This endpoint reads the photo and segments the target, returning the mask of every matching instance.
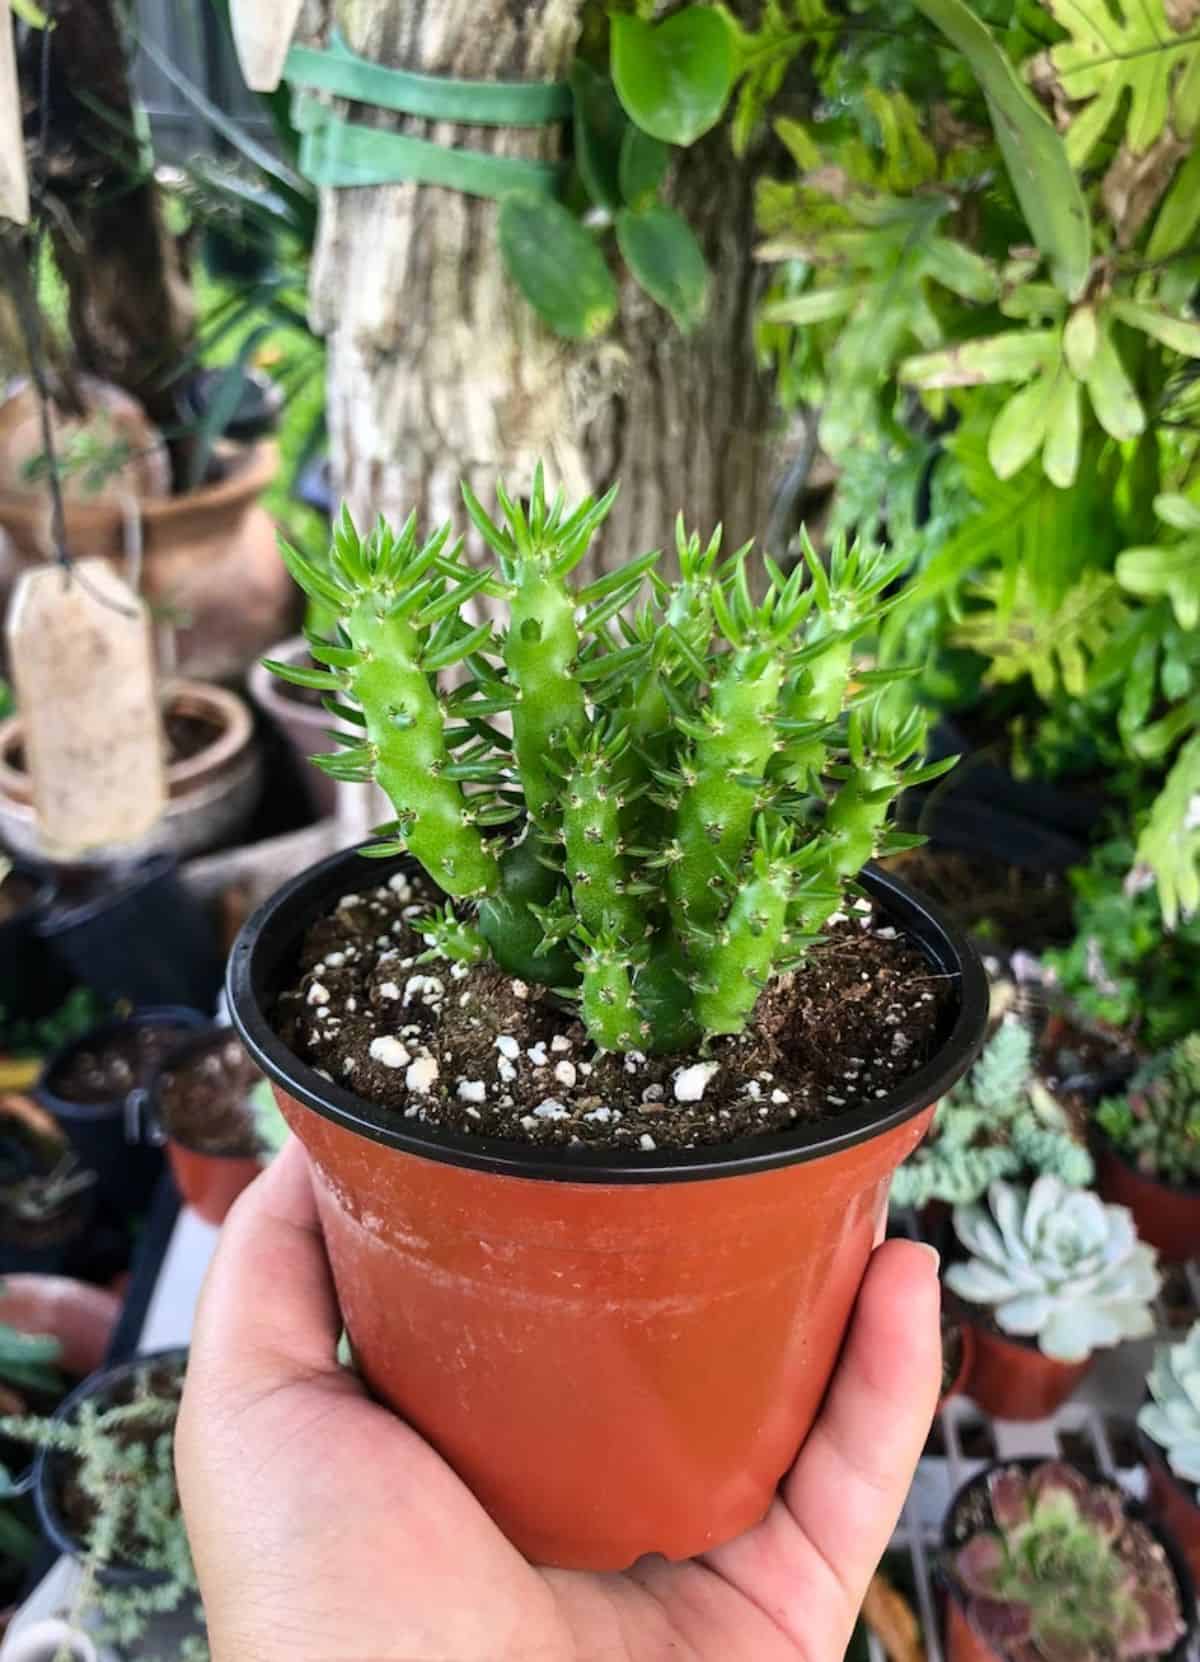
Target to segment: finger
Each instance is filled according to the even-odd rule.
[[[935,1410],[942,1375],[936,1255],[917,1243],[891,1240],[874,1252],[857,1302],[846,1344],[821,1412],[767,1520],[740,1540],[708,1557],[710,1563],[804,1643],[805,1654],[841,1656],[869,1582],[892,1536]]]
[[[353,1377],[338,1366],[335,1354],[342,1325],[319,1227],[307,1157],[300,1142],[292,1137],[264,1174],[241,1196],[227,1219],[202,1293],[193,1334],[189,1376],[219,1371],[223,1384],[263,1389],[311,1379],[324,1373],[347,1384]]]

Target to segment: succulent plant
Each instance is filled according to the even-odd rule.
[[[889,717],[884,693],[895,672],[852,674],[854,642],[877,626],[896,562],[873,548],[836,546],[826,568],[809,547],[790,577],[763,559],[764,597],[753,598],[748,548],[722,560],[720,532],[706,544],[678,527],[679,580],[669,585],[648,553],[581,587],[570,582],[616,493],[567,513],[562,494],[548,502],[540,470],[525,506],[500,491],[501,521],[493,520],[464,485],[466,510],[495,558],[491,569],[469,570],[447,525],[422,542],[412,517],[396,532],[383,523],[363,539],[345,513],[336,529],[327,572],[287,549],[288,567],[303,589],[338,617],[337,640],[311,639],[317,670],[270,664],[281,677],[328,693],[327,708],[362,734],[339,754],[313,759],[337,779],[378,782],[397,812],[374,853],[410,852],[451,903],[425,927],[431,951],[462,960],[491,956],[513,975],[547,984],[576,1002],[592,1040],[603,1050],[680,1050],[744,1027],[766,982],[797,963],[865,862],[887,844],[887,810],[900,789],[945,770],[922,765],[924,719]],[[470,623],[463,609],[480,593],[507,606],[507,624]]]
[[[1184,1482],[1200,1486],[1200,1322],[1196,1322],[1182,1342],[1161,1347],[1156,1352],[1147,1380],[1152,1400],[1139,1411],[1138,1424],[1143,1432],[1162,1448],[1172,1472]]]
[[[1044,1354],[1064,1362],[1081,1362],[1096,1349],[1150,1333],[1154,1327],[1149,1304],[1160,1288],[1155,1249],[1139,1241],[1128,1209],[1104,1203],[1090,1191],[1070,1187],[1046,1174],[1027,1187],[996,1181],[988,1188],[988,1205],[955,1208],[954,1232],[973,1257],[946,1269],[945,1284],[966,1301],[989,1307],[1002,1332],[1035,1339]]]
[[[1097,1121],[1116,1146],[1148,1175],[1175,1183],[1200,1183],[1200,1031],[1186,1036],[1138,1072],[1124,1097],[1106,1099],[1096,1110]]]
[[[990,1526],[979,1529],[954,1550],[947,1568],[967,1597],[967,1618],[978,1633],[1011,1662],[1088,1662],[1091,1658],[1151,1656],[1169,1652],[1186,1631],[1177,1581],[1162,1548],[1143,1524],[1126,1516],[1120,1493],[1110,1486],[1089,1483],[1069,1465],[1052,1460],[1027,1471],[1020,1466],[1000,1467],[987,1474]]]
[[[1032,1038],[1026,1026],[1011,1016],[1000,1023],[968,1077],[939,1103],[928,1139],[896,1172],[891,1193],[895,1205],[919,1207],[933,1200],[964,1206],[980,1199],[994,1180],[1050,1174],[1073,1186],[1084,1186],[1093,1179],[1093,1165],[1087,1150],[1072,1133],[1065,1114],[1045,1085],[1034,1077]]]

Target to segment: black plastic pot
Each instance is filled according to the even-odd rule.
[[[73,978],[52,955],[38,932],[38,926],[53,904],[56,892],[54,881],[45,874],[17,864],[13,875],[35,885],[35,891],[27,903],[0,923],[0,1030],[6,1022],[37,1020],[55,1010],[70,990]]]
[[[983,1662],[990,1658],[1000,1662],[1000,1653],[970,1627],[965,1618],[965,1596],[947,1562],[962,1540],[955,1537],[955,1524],[965,1501],[987,1485],[992,1471],[1017,1467],[1029,1471],[1047,1462],[1045,1457],[1023,1457],[992,1462],[959,1489],[947,1509],[942,1530],[942,1557],[937,1576],[945,1588],[950,1608],[950,1644],[944,1647],[951,1662]],[[1178,1586],[1182,1616],[1188,1626],[1172,1650],[1154,1657],[1151,1662],[1185,1662],[1197,1629],[1196,1587],[1189,1565],[1176,1537],[1141,1505],[1124,1497],[1125,1515],[1144,1524],[1163,1548]],[[1096,1480],[1083,1470],[1079,1474],[1089,1481]],[[1119,1487],[1112,1478],[1104,1480],[1113,1487]]]
[[[125,1000],[136,1006],[187,1006],[195,1010],[212,1011],[220,989],[223,965],[213,928],[202,906],[181,883],[174,858],[160,854],[142,863],[120,877],[106,877],[81,900],[57,905],[39,921],[38,931],[55,955],[73,970],[77,978],[110,1001]]]
[[[763,1516],[822,1402],[884,1214],[891,1175],[916,1146],[938,1100],[979,1051],[987,1019],[988,983],[967,940],[893,878],[870,871],[864,887],[952,986],[933,1058],[877,1103],[780,1133],[687,1150],[545,1148],[514,1140],[451,1133],[370,1103],[309,1067],[272,1030],[268,1015],[295,974],[305,931],[346,892],[369,890],[412,862],[367,860],[354,851],[333,856],[287,885],[246,924],[232,955],[228,991],[234,1020],[254,1062],[275,1082],[282,1111],[310,1155],[334,1282],[358,1367],[372,1389],[439,1449],[522,1553],[538,1563],[599,1571],[622,1569],[648,1551],[685,1559],[738,1535]]]
[[[38,1451],[34,1464],[33,1496],[42,1531],[59,1552],[78,1560],[86,1558],[86,1549],[70,1532],[59,1511],[57,1489],[64,1456],[55,1451],[43,1448]],[[108,1394],[123,1381],[157,1363],[175,1363],[186,1366],[187,1349],[171,1349],[139,1356],[130,1361],[94,1374],[80,1384],[62,1403],[52,1417],[55,1423],[70,1423],[83,1401]],[[96,1569],[96,1579],[101,1585],[116,1588],[148,1587],[165,1584],[170,1578],[168,1572],[148,1570],[128,1565],[115,1565]]]
[[[96,1212],[97,1198],[94,1190],[80,1194],[76,1204],[62,1221],[62,1227],[56,1238],[34,1245],[0,1239],[0,1277],[21,1274],[62,1274],[76,1269],[85,1237],[89,1234]]]
[[[148,1080],[136,1079],[131,1089],[103,1103],[80,1103],[64,1098],[54,1091],[54,1080],[76,1054],[145,1027],[177,1027],[182,1037],[208,1025],[208,1019],[198,1010],[184,1006],[160,1006],[138,1009],[128,1020],[111,1022],[93,1029],[63,1047],[46,1062],[34,1092],[35,1099],[58,1120],[83,1165],[97,1174],[97,1199],[112,1215],[126,1220],[145,1212],[164,1166],[161,1149],[141,1143],[130,1117],[130,1099]]]

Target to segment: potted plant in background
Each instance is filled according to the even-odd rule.
[[[1122,1492],[1112,1484],[1091,1482],[1066,1462],[1026,1460],[994,1465],[971,1479],[952,1501],[944,1526],[943,1572],[947,1585],[947,1648],[950,1662],[1082,1662],[1082,1658],[1182,1656],[1195,1624],[1194,1587],[1175,1545],[1134,1515]]]
[[[80,1165],[63,1130],[48,1113],[30,1100],[11,1092],[0,1096],[0,1273],[32,1272],[55,1273],[63,1269],[86,1234],[95,1210],[95,1174]]]
[[[1098,1148],[1098,1188],[1104,1197],[1131,1209],[1140,1236],[1154,1245],[1167,1262],[1182,1262],[1200,1253],[1200,1031],[1179,1040],[1171,1049],[1148,1061],[1134,1078],[1123,1096],[1106,1098],[1095,1111],[1095,1129]]]
[[[326,575],[289,553],[293,575],[339,617],[338,638],[313,649],[329,668],[280,672],[325,690],[362,740],[320,764],[337,777],[378,780],[398,815],[380,846],[336,856],[288,885],[247,926],[231,960],[234,1021],[313,1159],[327,1244],[357,1362],[373,1389],[440,1446],[521,1549],[541,1562],[617,1569],[649,1549],[682,1558],[739,1532],[763,1514],[821,1399],[883,1212],[892,1169],[917,1143],[933,1103],[971,1061],[986,1022],[985,979],[972,952],[899,885],[862,867],[888,840],[886,810],[906,781],[922,775],[920,720],[890,721],[875,678],[854,679],[853,642],[874,628],[891,562],[868,549],[836,550],[828,572],[813,555],[788,579],[768,561],[765,599],[751,599],[746,559],[679,532],[680,582],[667,585],[649,554],[578,590],[570,580],[609,504],[548,502],[539,475],[527,509],[504,496],[499,524],[465,491],[469,513],[496,556],[492,569],[466,570],[446,528],[421,543],[414,522],[361,539],[343,518]],[[462,617],[464,602],[485,588],[510,609],[502,635]],[[467,1336],[485,1363],[470,1372],[450,1366]],[[666,1298],[676,1313],[668,1329],[647,1315]],[[831,921],[837,947],[811,946]]]
[[[1092,1192],[1068,1187],[1055,1177],[1043,1174],[1028,1187],[995,1180],[988,1190],[988,1204],[956,1208],[953,1222],[957,1241],[969,1256],[945,1269],[946,1287],[976,1309],[974,1360],[968,1390],[975,1401],[999,1419],[1044,1419],[1065,1400],[1090,1368],[1094,1350],[1153,1332],[1150,1302],[1161,1288],[1154,1248],[1139,1241],[1128,1210],[1105,1204]]]
[[[1149,1398],[1138,1413],[1139,1440],[1149,1475],[1151,1504],[1181,1541],[1194,1574],[1200,1575],[1200,1323],[1195,1324],[1182,1342],[1157,1348],[1147,1379]]]
[[[87,1378],[50,1419],[23,1418],[0,1420],[0,1433],[36,1447],[34,1497],[42,1529],[56,1547],[80,1561],[82,1573],[68,1621],[72,1628],[87,1628],[125,1653],[141,1653],[156,1618],[192,1608],[199,1619],[198,1591],[175,1482],[172,1444],[187,1357],[182,1352],[166,1352],[141,1358]],[[196,1632],[177,1642],[183,1662],[206,1662],[207,1642]]]
[[[979,1059],[966,1078],[938,1104],[926,1142],[896,1171],[891,1196],[894,1205],[919,1209],[926,1233],[940,1232],[950,1207],[978,1202],[995,1179],[1028,1178],[1047,1173],[1074,1187],[1089,1184],[1094,1174],[1090,1155],[1067,1115],[1045,1084],[1036,1077],[1033,1038],[1027,1026],[1015,1017],[1005,1017],[988,1040]]]

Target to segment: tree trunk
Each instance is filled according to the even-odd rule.
[[[46,154],[41,158],[55,257],[69,292],[69,326],[75,367],[120,386],[138,398],[156,423],[170,429],[178,419],[170,373],[192,347],[194,313],[183,255],[165,225],[159,191],[138,150],[125,46],[115,0],[57,0],[49,42],[48,110],[41,109],[42,34],[32,30],[22,62],[27,138],[39,148],[45,117]]]
[[[565,344],[545,329],[504,274],[497,250],[495,203],[416,184],[325,191],[311,290],[314,320],[329,346],[329,422],[335,487],[360,522],[417,508],[429,524],[458,513],[457,481],[464,476],[487,502],[497,475],[524,492],[538,458],[569,492],[601,491],[618,478],[623,490],[605,540],[605,564],[670,540],[676,511],[703,530],[723,520],[732,545],[763,530],[776,454],[770,387],[754,361],[753,169],[735,161],[720,130],[681,157],[671,195],[699,234],[714,272],[710,318],[688,340],[630,281],[625,284],[619,321],[609,337],[584,347]],[[569,71],[584,5],[581,0],[362,0],[341,12],[349,44],[377,62],[470,79],[559,79]],[[526,157],[555,158],[565,141],[562,129],[466,129],[357,108],[355,118],[442,142]]]

